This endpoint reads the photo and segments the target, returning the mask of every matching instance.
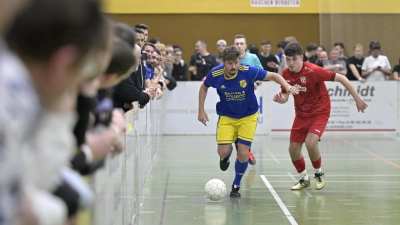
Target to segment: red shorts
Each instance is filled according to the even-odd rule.
[[[298,117],[296,116],[293,123],[291,132],[290,137],[290,141],[293,142],[304,143],[307,135],[308,133],[312,133],[318,135],[320,138],[325,130],[325,129],[328,122],[329,116],[325,115],[319,115],[314,117],[304,118]]]

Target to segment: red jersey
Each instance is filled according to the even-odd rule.
[[[330,102],[330,98],[324,81],[334,81],[336,73],[331,71],[326,70],[312,63],[304,62],[301,70],[297,73],[292,72],[287,68],[283,69],[282,75],[286,82],[292,86],[299,88],[299,94],[294,95],[294,101],[296,116],[301,117],[313,117],[319,115],[324,114],[329,116],[331,107]],[[282,93],[286,93],[286,90],[281,86]]]

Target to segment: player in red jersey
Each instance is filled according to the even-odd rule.
[[[367,106],[363,99],[358,95],[355,89],[345,76],[321,68],[311,63],[303,62],[302,49],[299,43],[293,42],[288,44],[284,51],[288,68],[285,68],[282,73],[283,78],[291,85],[295,87],[299,90],[299,94],[294,96],[295,111],[296,115],[293,124],[290,136],[290,142],[289,151],[292,162],[300,176],[300,181],[290,189],[295,190],[300,190],[310,186],[310,180],[306,171],[306,167],[304,158],[301,152],[302,145],[305,143],[312,164],[315,169],[315,186],[318,191],[325,186],[325,178],[324,173],[321,169],[321,157],[318,142],[324,131],[330,116],[330,98],[324,81],[333,81],[340,82],[350,93],[355,100],[358,111],[364,112]],[[273,97],[274,101],[282,104],[287,103],[289,96],[283,87],[282,91]]]

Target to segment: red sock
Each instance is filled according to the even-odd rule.
[[[311,160],[311,162],[314,168],[317,169],[321,168],[322,161],[322,157],[321,157],[316,161]]]
[[[303,155],[301,159],[296,161],[292,161],[292,162],[296,169],[298,173],[299,173],[303,172],[306,168],[306,166],[305,161]]]

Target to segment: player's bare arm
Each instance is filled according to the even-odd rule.
[[[270,72],[269,71],[264,79],[265,80],[272,80],[279,84],[283,87],[284,87],[287,93],[290,94],[299,94],[299,90],[295,87],[292,86],[285,81],[282,76],[276,73]]]
[[[207,121],[209,121],[208,116],[205,111],[204,109],[204,105],[208,90],[208,88],[203,84],[202,84],[199,91],[199,99],[198,116],[198,120],[206,126],[207,126]]]
[[[278,103],[283,104],[287,102],[289,98],[289,95],[285,93],[280,92],[276,94],[275,94],[273,98],[273,102],[274,101]]]
[[[350,93],[356,102],[356,105],[359,113],[360,111],[364,113],[364,111],[367,107],[367,105],[363,99],[359,96],[355,89],[347,78],[346,76],[341,75],[337,73],[335,77],[335,81],[338,82],[340,82]]]

